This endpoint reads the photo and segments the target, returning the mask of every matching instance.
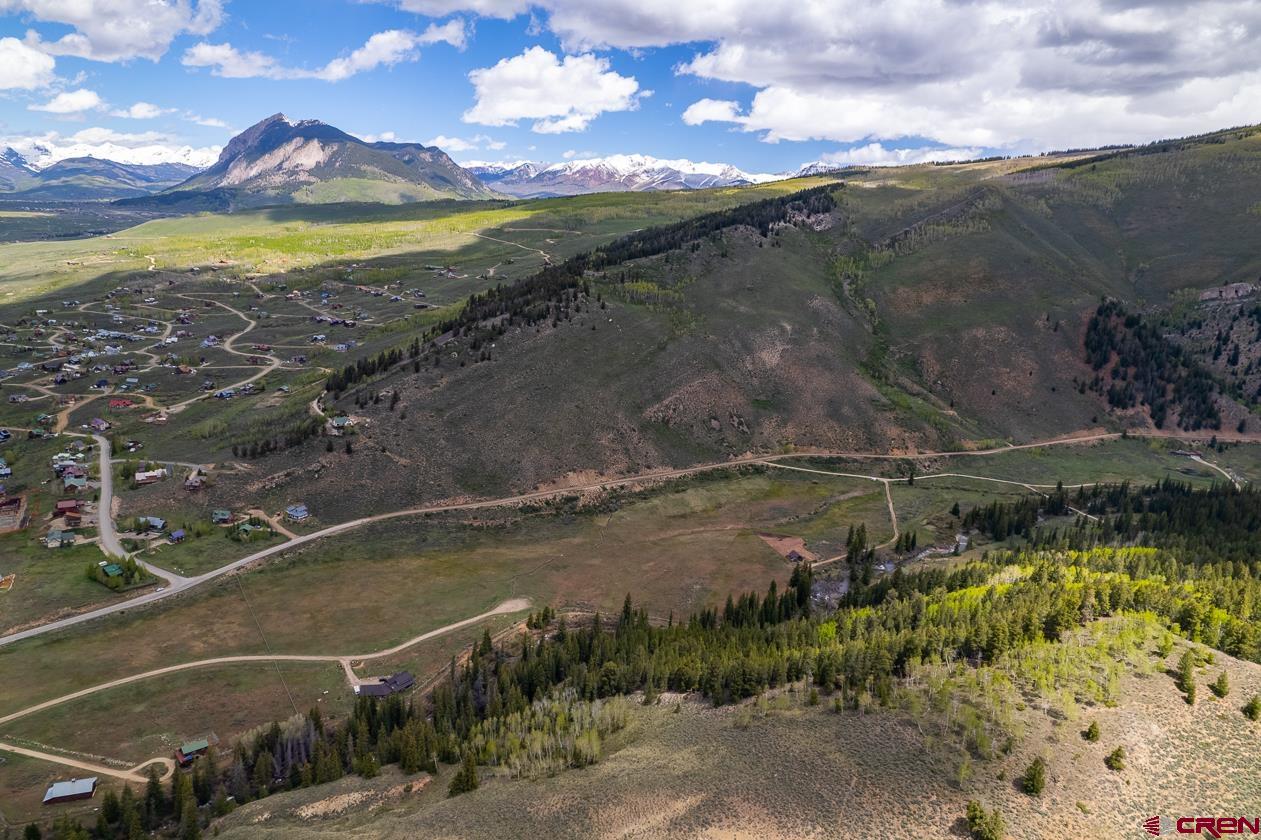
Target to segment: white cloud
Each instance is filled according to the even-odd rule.
[[[125,109],[116,109],[111,111],[111,116],[129,119],[152,119],[177,110],[172,108],[163,108],[148,102],[139,101]]]
[[[839,165],[895,166],[935,162],[969,160],[985,156],[984,150],[974,147],[922,148],[887,148],[880,143],[871,143],[859,147],[828,153],[821,156],[820,160],[825,163]]]
[[[55,59],[31,47],[12,37],[0,38],[0,90],[12,90],[17,89],[28,90],[46,87],[54,80]]]
[[[228,78],[313,79],[336,82],[379,67],[418,60],[420,46],[435,43],[447,43],[462,50],[466,43],[466,29],[464,21],[457,18],[440,25],[432,24],[421,34],[410,30],[389,30],[373,34],[364,44],[347,55],[331,60],[323,67],[315,70],[283,66],[276,59],[262,52],[239,50],[229,43],[215,44],[200,42],[186,50],[181,60],[185,66],[209,68],[213,75]]]
[[[210,67],[213,75],[228,78],[252,78],[256,77],[277,78],[287,78],[286,71],[280,67],[274,59],[260,52],[238,50],[229,43],[213,44],[206,42],[200,42],[186,50],[181,59],[183,65],[191,67]]]
[[[476,69],[468,74],[475,89],[476,102],[462,117],[467,122],[499,126],[514,125],[520,119],[534,119],[532,130],[541,133],[557,133],[584,130],[594,118],[605,112],[634,110],[642,93],[635,78],[620,75],[609,68],[609,62],[592,54],[572,55],[560,57],[536,45],[514,57],[502,59],[492,67]]]
[[[570,53],[609,47],[629,50],[685,44],[696,44],[696,54],[675,69],[681,75],[752,86],[752,100],[701,99],[686,110],[686,123],[726,122],[769,141],[819,139],[850,143],[923,137],[947,146],[999,148],[1014,151],[1143,140],[1256,121],[1261,94],[1261,0],[1201,0],[1192,4],[1152,0],[912,0],[805,2],[798,0],[601,0],[537,0],[529,4]],[[508,18],[526,10],[526,3],[507,0],[402,0],[401,6],[422,13],[470,12]],[[558,129],[574,119],[567,114],[546,124]]]
[[[62,115],[75,114],[80,114],[86,111],[100,109],[104,103],[96,92],[86,89],[80,89],[59,93],[46,103],[29,105],[27,109]]]
[[[464,138],[440,135],[425,141],[424,146],[436,146],[448,153],[454,153],[486,149],[484,150],[499,151],[506,147],[506,142],[496,140],[484,134],[479,134],[469,138]]]
[[[53,41],[46,41],[34,30],[27,33],[27,41],[31,46],[51,55],[67,55],[101,61],[121,61],[139,57],[156,61],[165,53],[173,39],[183,33],[205,35],[217,28],[223,17],[223,0],[64,0],[0,0],[0,12],[25,14],[37,21],[69,26],[74,30]]]
[[[183,116],[185,120],[204,127],[227,129],[230,126],[223,120],[212,117],[205,117],[192,112],[186,112]]]
[[[397,6],[403,10],[431,17],[441,17],[456,11],[466,11],[484,17],[503,19],[510,19],[527,11],[531,3],[527,0],[398,0]]]
[[[706,98],[692,103],[685,111],[681,118],[686,125],[698,125],[708,121],[732,122],[736,120],[739,109],[739,103],[728,100],[717,100]]]
[[[65,158],[89,156],[126,163],[143,164],[178,162],[200,167],[208,166],[216,160],[221,150],[219,146],[195,147],[177,142],[175,138],[159,132],[120,132],[102,127],[89,127],[68,136],[55,131],[42,134],[0,137],[0,147],[11,146],[21,153],[34,165],[42,168]]]

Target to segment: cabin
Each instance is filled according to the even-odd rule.
[[[189,473],[184,482],[184,489],[193,492],[199,491],[203,487],[204,480],[199,470],[194,470]]]
[[[123,568],[117,563],[110,563],[102,560],[99,564],[103,572],[107,579],[118,578],[123,576],[124,572]]]
[[[167,470],[164,468],[157,468],[157,469],[145,471],[137,471],[134,476],[134,480],[136,484],[141,485],[154,483],[167,477]]]
[[[142,528],[147,531],[163,531],[166,527],[166,521],[158,517],[147,516],[140,518],[140,523]]]
[[[212,511],[211,517],[212,523],[217,525],[228,524],[234,519],[230,510],[217,509]]]
[[[58,549],[73,546],[76,540],[75,534],[71,531],[54,529],[49,532],[45,538],[45,546],[50,549]]]
[[[182,543],[186,537],[186,532],[182,529],[178,529],[170,533],[168,537],[169,542],[173,544]]]
[[[56,502],[55,507],[55,515],[63,515],[72,512],[78,512],[81,506],[81,502],[76,499],[64,499]]]
[[[100,418],[94,418],[90,421],[89,425],[92,430],[98,432],[103,432],[107,431],[111,428],[111,424]]]
[[[366,682],[355,685],[354,689],[355,695],[369,697],[384,697],[410,689],[415,683],[414,677],[410,672],[402,671],[387,677],[380,678],[375,682]]]
[[[177,763],[183,767],[189,766],[198,757],[205,754],[209,748],[209,741],[206,739],[199,739],[182,744],[175,752],[174,756]]]
[[[49,786],[43,798],[43,804],[47,805],[93,798],[98,782],[96,776],[82,779],[74,779],[56,782]]]
[[[309,510],[305,504],[297,504],[286,507],[286,518],[293,522],[303,522],[310,518]]]

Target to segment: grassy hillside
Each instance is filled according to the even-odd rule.
[[[610,756],[593,767],[531,782],[492,780],[465,798],[443,799],[448,778],[410,780],[392,772],[369,781],[353,777],[329,786],[280,795],[242,808],[222,821],[220,838],[416,837],[455,838],[501,837],[507,824],[520,835],[572,838],[661,837],[795,838],[836,836],[837,826],[849,826],[860,836],[966,837],[963,817],[969,798],[1002,810],[1011,840],[1066,840],[1079,837],[1137,837],[1147,816],[1246,813],[1261,793],[1254,776],[1245,770],[1258,730],[1228,700],[1188,707],[1168,677],[1148,668],[1131,670],[1122,682],[1121,700],[1115,707],[1077,711],[1071,718],[1030,705],[1017,712],[1015,723],[1027,734],[1012,754],[975,765],[969,778],[959,781],[959,754],[940,740],[926,735],[937,721],[932,712],[836,713],[824,705],[810,707],[807,692],[797,691],[735,709],[683,702],[676,714],[672,697],[652,709],[636,708],[628,728],[609,744]],[[1039,754],[1048,761],[1048,789],[1037,799],[1020,792],[1015,782]],[[1221,663],[1238,691],[1261,689],[1261,667],[1228,659]],[[1107,769],[1103,759],[1118,746],[1126,747],[1129,766],[1120,773]],[[1078,734],[1093,720],[1101,724],[1101,741],[1090,744]]]

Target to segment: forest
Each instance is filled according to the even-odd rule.
[[[377,700],[360,698],[346,720],[326,720],[317,710],[256,730],[222,753],[200,757],[189,774],[177,773],[169,791],[154,778],[145,792],[103,807],[96,825],[77,837],[140,837],[146,830],[196,838],[213,815],[271,793],[332,781],[350,772],[370,778],[392,763],[406,773],[426,772],[443,778],[450,796],[473,790],[486,772],[528,779],[599,761],[603,742],[625,724],[629,695],[650,706],[665,692],[693,693],[716,705],[736,703],[774,689],[806,685],[840,713],[896,705],[929,675],[1004,666],[1017,678],[1033,667],[1025,654],[1103,620],[1147,622],[1238,657],[1261,662],[1261,492],[1222,485],[1200,490],[1169,479],[1148,487],[1100,486],[979,508],[967,516],[974,527],[991,533],[1026,534],[1028,542],[949,567],[902,570],[855,582],[836,610],[818,609],[811,599],[813,571],[796,565],[786,586],[728,597],[723,607],[702,610],[682,620],[651,615],[627,596],[620,614],[572,623],[545,606],[516,635],[494,640],[488,633],[440,677],[431,692]],[[979,715],[968,723],[967,749],[986,759],[1002,731],[1000,714],[990,721]],[[850,563],[869,563],[864,534],[851,533]],[[1072,507],[1091,513],[1062,526],[1041,522]],[[1095,686],[1104,701],[1116,687]]]
[[[1221,414],[1215,401],[1221,389],[1211,373],[1176,344],[1166,339],[1158,329],[1145,322],[1140,315],[1126,312],[1118,301],[1107,300],[1100,304],[1088,323],[1085,338],[1086,360],[1095,372],[1089,388],[1106,397],[1111,407],[1122,411],[1145,405],[1156,428],[1164,428],[1172,413],[1176,414],[1178,428],[1186,430],[1221,429]]]

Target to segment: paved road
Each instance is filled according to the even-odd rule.
[[[667,480],[711,471],[751,465],[774,465],[781,460],[806,457],[831,457],[861,460],[920,460],[944,457],[967,457],[993,455],[1005,452],[1119,439],[1123,433],[1090,433],[985,449],[896,454],[863,452],[807,451],[765,456],[750,456],[684,468],[652,471],[635,476],[538,491],[503,498],[463,503],[439,504],[403,509],[350,520],[276,545],[195,577],[182,578],[160,569],[154,572],[172,581],[162,592],[155,591],[127,600],[0,637],[0,646],[65,628],[171,597],[252,564],[286,552],[301,545],[358,528],[368,524],[399,518],[434,513],[477,510],[543,500],[563,495],[628,486],[648,481]],[[1131,432],[1130,437],[1153,437],[1202,440],[1206,435],[1172,432]],[[1261,437],[1254,435],[1234,435],[1218,433],[1219,441],[1257,442]],[[855,474],[856,478],[873,478]]]

